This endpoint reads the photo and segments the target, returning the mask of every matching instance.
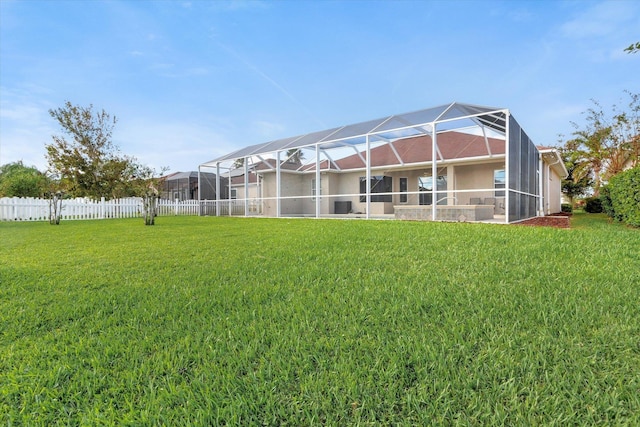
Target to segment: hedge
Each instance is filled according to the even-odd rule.
[[[610,196],[612,212],[608,212],[610,216],[632,226],[640,227],[640,166],[636,166],[611,178],[607,187],[608,196]]]

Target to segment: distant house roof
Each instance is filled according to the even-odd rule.
[[[189,172],[175,172],[162,177],[165,181],[193,178],[198,179],[198,171],[191,171]],[[201,172],[201,175],[209,177],[215,177],[215,174],[208,172]]]
[[[276,159],[268,158],[249,166],[249,183],[257,183],[257,171],[266,171],[273,170],[275,173],[276,167]],[[237,168],[230,171],[231,177],[231,185],[243,184],[245,182],[244,175],[244,168]],[[281,170],[295,171],[300,169],[302,165],[300,162],[292,162],[286,161],[281,163]],[[229,175],[225,173],[221,173],[222,178]]]

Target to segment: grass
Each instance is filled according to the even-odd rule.
[[[603,424],[638,425],[640,419],[640,231],[609,223],[603,217],[575,214],[571,230],[497,225],[404,222],[175,217],[159,218],[155,227],[145,227],[141,220],[69,221],[55,227],[44,223],[0,223],[0,415],[4,425],[456,425]]]

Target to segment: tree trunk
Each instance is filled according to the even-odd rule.
[[[157,197],[154,195],[145,195],[143,198],[143,213],[145,225],[155,225],[155,218],[157,214]]]

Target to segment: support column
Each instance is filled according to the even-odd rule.
[[[249,210],[249,191],[248,193],[249,185],[249,174],[248,159],[244,157],[244,204],[245,216],[248,216]]]
[[[539,207],[538,212],[539,212],[538,216],[545,216],[544,201],[545,197],[544,196],[545,193],[544,188],[544,181],[543,164],[544,166],[542,155],[539,154],[540,158],[539,160],[538,173],[538,177]]]
[[[317,143],[315,149],[316,155],[316,159],[315,182],[315,206],[316,218],[320,218],[321,206],[321,201],[320,196],[321,190],[321,186],[320,161],[319,157],[320,153],[319,146]]]
[[[505,113],[505,222],[509,224],[510,208],[511,187],[510,176],[510,164],[509,160],[510,154],[510,142],[511,138],[510,131],[510,114],[508,110]]]
[[[276,154],[276,216],[278,219],[281,215],[281,169],[280,165],[281,161],[280,162],[281,155],[280,151],[277,151]]]
[[[230,167],[228,173],[228,216],[232,216],[232,193],[231,189],[232,189],[231,183],[232,175],[231,176],[232,167]]]
[[[370,138],[368,134],[366,136],[366,183],[365,187],[366,191],[366,219],[370,219],[371,197],[370,189],[371,179],[371,155]]]
[[[220,216],[220,198],[221,200],[220,193],[220,164],[218,161],[216,164],[216,187],[215,200],[216,216]]]
[[[543,214],[545,214],[544,212],[550,214],[550,205],[548,201],[551,199],[549,198],[550,192],[550,169],[551,165],[547,165],[547,173],[545,178],[547,190],[546,195],[547,193],[547,197],[545,201],[546,202],[544,207],[543,208]]]
[[[454,205],[458,204],[457,201],[457,196],[455,190],[455,166],[451,165],[447,165],[447,205]]]
[[[197,195],[198,201],[198,216],[202,216],[201,196],[201,167],[199,164],[198,169],[198,181],[197,179],[198,187]]]
[[[438,175],[437,166],[437,142],[436,125],[435,121],[432,125],[432,189],[432,212],[431,217],[434,222],[437,218],[437,179]]]

